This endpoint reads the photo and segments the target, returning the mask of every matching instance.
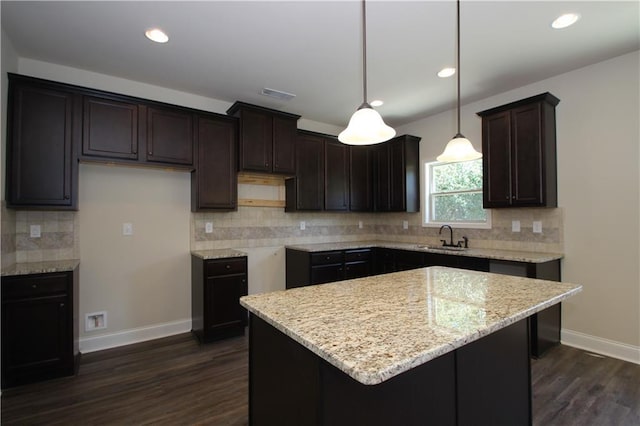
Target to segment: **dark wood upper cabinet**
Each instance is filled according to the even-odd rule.
[[[324,145],[324,210],[345,211],[349,209],[349,146],[343,144],[332,138],[329,139],[325,138]]]
[[[152,162],[184,165],[189,166],[193,165],[193,113],[180,110],[176,108],[168,108],[162,107],[150,106],[145,108],[147,120],[147,132],[146,136],[147,146],[147,161]]]
[[[409,135],[402,135],[382,144],[373,147],[374,181],[374,199],[376,211],[405,212],[418,212],[420,207],[419,180],[419,146],[420,138]]]
[[[542,94],[478,113],[482,118],[483,174],[483,208],[512,207],[557,207],[557,176],[555,120],[555,107],[560,100],[547,92]]]
[[[296,153],[296,171],[295,178],[287,179],[285,183],[286,189],[286,204],[285,211],[308,210],[323,210],[324,206],[324,147],[325,139],[323,135],[312,132],[303,131],[299,131],[296,142],[297,146]]]
[[[237,119],[231,117],[214,114],[196,116],[196,167],[191,177],[191,193],[192,211],[225,210],[237,210],[237,173],[236,169],[237,159]]]
[[[351,146],[349,149],[349,211],[373,211],[373,200],[372,179],[373,175],[372,168],[372,151],[371,147],[365,146]]]
[[[77,209],[77,161],[74,149],[81,136],[81,97],[61,85],[47,85],[13,74],[9,74],[7,160],[7,172],[6,201],[8,207],[23,208],[69,209],[73,210]]]
[[[240,102],[236,102],[226,113],[239,118],[239,171],[253,171],[267,173],[289,174],[293,175],[296,171],[295,159],[296,145],[297,121],[300,116]]]
[[[106,97],[84,96],[83,103],[83,123],[82,156],[91,156],[107,158],[138,160],[139,140],[138,135],[139,107],[137,103]]]

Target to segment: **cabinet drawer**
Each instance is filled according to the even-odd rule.
[[[246,272],[246,258],[229,258],[231,259],[215,260],[206,261],[205,268],[205,273],[206,277],[213,276],[242,273]]]
[[[343,251],[332,251],[330,252],[325,252],[315,253],[311,254],[311,265],[322,265],[338,263],[343,263]]]
[[[32,275],[28,277],[20,278],[3,278],[2,287],[2,296],[3,300],[8,299],[14,299],[53,294],[60,294],[68,291],[68,284],[67,275],[63,274],[57,274],[53,275]]]
[[[345,258],[345,262],[353,262],[370,260],[372,255],[371,249],[360,249],[358,250],[348,250],[344,252]]]

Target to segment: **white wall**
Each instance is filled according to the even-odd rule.
[[[577,345],[596,345],[609,343],[631,359],[640,362],[640,255],[639,198],[640,188],[639,153],[639,55],[637,51],[463,106],[461,131],[474,143],[475,148],[481,150],[481,121],[476,112],[548,91],[561,99],[556,109],[559,207],[564,211],[564,233],[565,255],[563,263],[563,280],[584,285],[584,292],[563,304],[563,338]],[[401,127],[400,132],[421,136],[421,161],[433,161],[455,132],[455,111],[448,111]]]

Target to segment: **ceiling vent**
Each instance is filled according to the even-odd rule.
[[[294,98],[297,95],[281,91],[268,88],[263,88],[262,90],[262,94],[273,98],[281,100],[288,101]]]

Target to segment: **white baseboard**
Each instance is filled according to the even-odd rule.
[[[640,347],[626,344],[586,334],[566,329],[561,329],[561,342],[565,345],[574,347],[595,353],[630,362],[640,365]]]
[[[121,331],[119,332],[92,337],[84,337],[79,340],[80,353],[87,353],[141,342],[165,337],[190,331],[192,326],[192,319],[187,319],[145,327]]]

